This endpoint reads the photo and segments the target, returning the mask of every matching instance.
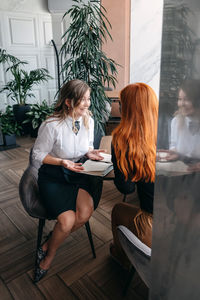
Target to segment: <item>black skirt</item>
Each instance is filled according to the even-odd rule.
[[[76,201],[79,188],[86,190],[90,194],[93,199],[94,209],[96,209],[100,200],[101,195],[102,191],[102,181],[103,181],[101,177],[92,176],[84,174],[77,173],[69,170],[61,166],[43,164],[40,168],[38,174],[38,183],[41,200],[43,204],[47,211],[48,217],[54,219],[63,212],[70,210],[76,211]]]

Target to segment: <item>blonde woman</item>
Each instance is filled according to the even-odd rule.
[[[69,234],[79,228],[88,221],[93,211],[97,206],[101,195],[102,187],[102,181],[96,177],[84,175],[79,173],[83,169],[82,164],[78,161],[85,156],[91,159],[100,160],[104,158],[98,153],[103,150],[93,150],[94,128],[94,122],[89,111],[90,101],[90,88],[84,81],[74,79],[63,85],[60,92],[59,99],[55,107],[55,111],[52,116],[42,123],[33,150],[33,159],[41,164],[38,174],[38,182],[41,199],[47,211],[49,217],[58,219],[52,234],[49,238],[40,248],[38,252],[38,264],[35,275],[35,282],[38,282],[41,278],[45,276],[49,268],[59,246]]]
[[[124,194],[128,194],[134,192],[136,186],[140,203],[140,207],[126,203],[120,203],[115,205],[112,211],[112,220],[113,242],[110,247],[111,255],[121,264],[126,268],[129,267],[129,262],[120,244],[117,233],[117,225],[123,225],[129,228],[142,242],[151,247],[152,231],[152,219],[154,191],[155,172],[156,150],[157,129],[158,109],[158,100],[152,88],[144,83],[135,83],[127,86],[122,90],[120,95],[121,107],[121,121],[117,128],[113,131],[112,137],[112,159],[114,167],[115,177],[114,183],[120,192]]]

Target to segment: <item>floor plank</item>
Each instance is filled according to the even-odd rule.
[[[10,293],[10,292],[7,287],[0,278],[0,296],[2,300],[12,300],[13,298]]]
[[[15,300],[20,300],[35,299],[40,300],[45,299],[45,298],[39,290],[36,285],[32,284],[32,282],[30,278],[29,278],[27,274],[23,274],[14,280],[9,283],[8,282],[8,287],[11,293]]]
[[[26,237],[26,239],[30,239],[35,237],[35,233],[37,230],[37,226],[34,221],[33,223],[33,218],[30,218],[26,212],[25,213],[24,209],[20,209],[17,204],[13,205],[3,209],[4,212],[12,222],[14,222],[15,225],[22,234],[22,235]],[[23,219],[23,223],[22,221]]]
[[[24,236],[22,236],[16,227],[1,209],[0,210],[0,254],[10,249],[15,247],[25,241],[25,240]]]
[[[97,235],[99,239],[101,239],[105,244],[108,240],[109,242],[112,238],[112,233],[110,229],[102,223],[92,216],[90,219],[90,223],[92,228],[92,232],[96,235]]]
[[[58,300],[66,299],[67,300],[76,300],[77,298],[73,293],[71,289],[65,284],[63,282],[57,275],[50,277],[49,279],[38,284],[38,287],[39,289],[47,299]]]
[[[103,290],[99,289],[87,275],[86,275],[71,285],[70,287],[76,296],[81,300],[88,300],[92,299],[99,300],[106,300],[110,299],[105,295]]]
[[[74,282],[79,279],[85,274],[86,274],[95,268],[99,265],[102,264],[109,255],[108,249],[108,245],[106,244],[96,249],[96,258],[94,259],[92,258],[90,253],[85,254],[84,257],[80,258],[77,260],[72,264],[71,264],[58,274],[67,285],[71,285]]]

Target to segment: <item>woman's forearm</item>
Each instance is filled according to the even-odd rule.
[[[56,165],[61,166],[75,172],[79,172],[84,170],[83,166],[82,168],[82,163],[76,163],[72,161],[65,159],[57,158],[52,156],[48,154],[43,160],[43,163],[46,164]]]
[[[47,154],[43,160],[44,165],[45,164],[58,165],[62,165],[62,163],[63,159],[54,157],[48,154]]]

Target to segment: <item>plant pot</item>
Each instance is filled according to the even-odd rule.
[[[15,119],[20,126],[21,124],[22,130],[22,134],[28,134],[30,131],[30,123],[24,124],[23,123],[24,120],[28,118],[27,117],[26,113],[30,111],[31,109],[30,105],[28,104],[22,105],[17,104],[13,105],[13,111]]]
[[[4,145],[3,134],[1,128],[0,129],[0,146],[3,145]]]
[[[6,146],[16,145],[16,135],[14,134],[10,135],[4,135],[4,142]]]
[[[38,130],[40,128],[38,127],[34,129],[31,127],[30,134],[31,137],[36,138],[38,134]]]
[[[22,105],[16,104],[14,105],[13,106],[13,110],[14,116],[16,121],[20,124],[27,118],[26,113],[27,112],[29,112],[31,108],[29,104]]]

